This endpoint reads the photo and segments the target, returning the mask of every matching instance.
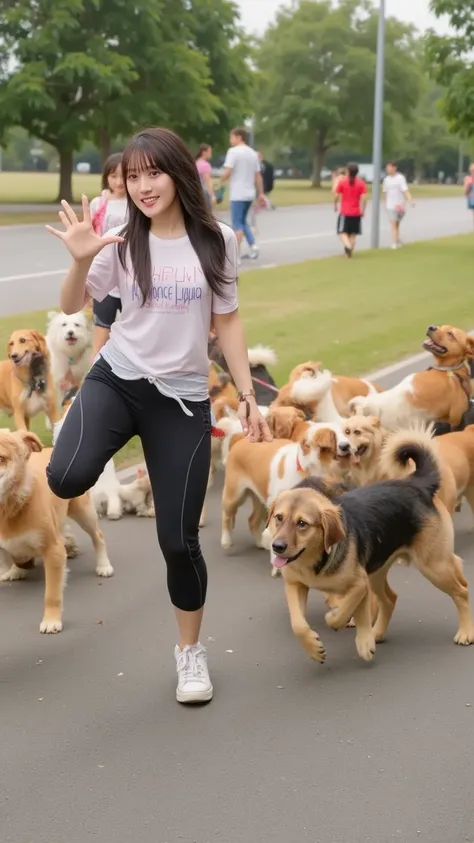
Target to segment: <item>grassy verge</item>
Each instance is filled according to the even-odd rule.
[[[474,309],[474,287],[471,280],[473,236],[466,235],[410,245],[397,252],[386,250],[361,252],[350,261],[340,257],[324,259],[270,269],[248,271],[240,277],[240,305],[249,344],[264,343],[274,348],[278,356],[278,364],[273,373],[277,383],[284,383],[292,367],[307,359],[320,360],[336,374],[361,374],[419,351],[427,325],[434,322],[447,323],[466,328],[472,328]],[[0,349],[5,349],[10,333],[17,328],[33,328],[45,332],[46,312],[37,312],[0,318]],[[116,462],[123,467],[132,463],[141,455],[140,444],[135,438],[117,456]],[[41,417],[35,417],[32,427],[46,445],[51,445],[51,435],[46,430]],[[0,413],[0,427],[11,426],[11,419]]]
[[[409,245],[398,251],[385,250],[360,252],[350,261],[342,257],[325,259],[242,274],[240,284],[241,306],[249,344],[260,342],[274,348],[280,360],[274,374],[277,382],[282,384],[293,366],[306,359],[320,360],[336,374],[361,374],[419,351],[427,325],[436,322],[472,328],[474,313],[474,287],[471,283],[473,236],[465,235]]]
[[[53,224],[57,222],[57,214],[53,211],[50,212],[45,212],[13,213],[0,213],[0,227],[5,226],[28,225],[45,223]]]
[[[0,176],[0,204],[10,204],[12,208],[11,212],[0,214],[0,224],[15,224],[7,221],[15,216],[14,206],[25,204],[46,204],[56,202],[60,179],[56,173],[12,173],[2,172]],[[321,189],[313,189],[308,180],[277,180],[272,197],[276,205],[281,206],[322,204],[332,201],[330,186],[327,182]],[[73,192],[75,201],[79,202],[81,194],[85,193],[90,199],[100,192],[100,176],[73,174]],[[460,186],[434,185],[417,185],[410,188],[416,198],[462,196],[463,192]],[[228,191],[221,207],[228,208]],[[26,216],[35,215],[34,209],[28,209]],[[44,215],[42,219],[32,221],[44,222]],[[44,214],[43,210],[37,212]]]

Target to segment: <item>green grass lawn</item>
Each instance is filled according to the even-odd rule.
[[[420,350],[429,323],[447,323],[467,329],[474,326],[474,286],[472,282],[472,262],[474,235],[464,235],[409,245],[398,251],[385,250],[359,252],[351,261],[339,256],[265,270],[254,270],[243,273],[240,280],[240,306],[249,345],[260,343],[272,346],[278,357],[278,364],[272,373],[279,384],[284,383],[292,367],[305,360],[319,360],[336,374],[362,374]],[[33,328],[45,332],[46,312],[39,311],[0,318],[0,349],[5,349],[10,333],[17,328]],[[117,464],[131,464],[142,453],[136,438],[117,457]],[[46,444],[52,443],[41,417],[36,417],[32,426]],[[0,426],[11,426],[11,420],[0,413]]]
[[[56,200],[59,183],[59,175],[52,173],[17,173],[1,172],[0,177],[0,204],[47,204]],[[313,189],[308,180],[286,180],[277,182],[272,197],[277,206],[307,205],[328,203],[332,200],[330,185],[326,184],[320,189]],[[85,193],[90,200],[100,192],[100,177],[96,175],[73,174],[73,189],[75,201],[79,202],[81,194]],[[463,196],[462,188],[456,186],[434,185],[419,185],[411,188],[415,198]],[[20,218],[13,212],[0,215],[0,225],[50,221],[50,217],[42,211],[36,219],[34,213],[29,212]],[[228,200],[227,196],[220,208],[228,208]]]

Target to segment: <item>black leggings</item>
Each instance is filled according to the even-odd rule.
[[[116,377],[105,359],[99,358],[90,371],[68,413],[54,449],[47,471],[49,486],[58,497],[68,499],[81,495],[95,484],[106,464],[135,434],[140,436],[153,493],[159,543],[167,565],[168,590],[174,607],[187,611],[196,611],[204,605],[207,587],[207,572],[199,541],[199,522],[206,492],[210,466],[211,422],[209,402],[183,402],[193,413],[193,417],[187,416],[176,400],[163,396],[156,387],[145,379],[129,381]]]

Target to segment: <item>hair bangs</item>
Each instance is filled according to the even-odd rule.
[[[131,140],[123,154],[122,164],[125,180],[131,172],[139,173],[152,169],[157,169],[163,172],[169,172],[162,157],[158,153],[156,140],[144,134],[142,134]]]

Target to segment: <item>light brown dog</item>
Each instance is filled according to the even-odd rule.
[[[429,581],[453,599],[459,614],[459,629],[453,641],[464,646],[474,642],[474,621],[470,607],[468,586],[463,573],[462,562],[454,553],[454,532],[451,517],[436,494],[440,484],[439,461],[429,433],[401,433],[391,437],[386,446],[385,456],[386,462],[403,463],[412,458],[417,470],[407,478],[396,483],[384,482],[352,491],[334,499],[328,498],[319,480],[310,478],[291,490],[280,493],[271,508],[268,526],[272,540],[273,562],[282,571],[293,632],[313,659],[322,663],[327,655],[318,634],[310,628],[305,616],[309,588],[339,595],[337,608],[326,614],[326,622],[333,629],[342,629],[353,616],[356,628],[356,647],[361,659],[370,660],[374,655],[376,642],[384,639],[398,597],[387,584],[387,574],[394,561],[401,556],[412,562]],[[378,616],[373,629],[370,605],[370,588],[375,595],[379,606]]]
[[[21,431],[12,433],[3,429],[0,433],[0,550],[4,560],[11,568],[0,578],[3,582],[26,578],[24,563],[41,556],[44,562],[45,582],[44,615],[40,627],[41,633],[56,633],[62,630],[63,593],[66,570],[66,557],[65,538],[61,532],[67,515],[73,519],[91,538],[96,555],[96,572],[98,576],[109,577],[114,573],[108,557],[105,542],[98,525],[97,515],[89,493],[69,501],[59,499],[50,491],[46,477],[46,468],[52,452],[51,448],[42,449],[41,442],[34,433]]]
[[[281,387],[279,393],[272,406],[294,406],[311,418],[317,418],[318,401],[312,401],[303,404],[295,401],[291,394],[294,383],[305,378],[315,378],[322,370],[321,362],[308,361],[300,364],[291,371],[288,383]],[[336,410],[342,416],[349,416],[349,401],[358,396],[367,396],[371,391],[382,392],[382,388],[363,379],[334,375],[331,391]]]
[[[447,325],[429,327],[423,346],[433,357],[432,367],[425,371],[409,375],[395,387],[379,394],[353,399],[349,402],[352,414],[378,415],[384,428],[392,430],[415,421],[447,423],[453,427],[458,427],[468,407],[471,394],[470,371],[467,360],[474,357],[474,339],[459,328]]]
[[[7,346],[8,359],[0,362],[0,408],[13,416],[15,427],[19,430],[28,430],[31,418],[41,412],[45,412],[51,426],[60,418],[57,406],[53,381],[49,365],[49,356],[45,338],[39,331],[28,329],[13,331]],[[46,387],[43,393],[30,390],[30,365],[34,352],[40,353],[46,361]]]
[[[354,416],[346,420],[344,431],[351,444],[352,459],[351,478],[355,486],[364,486],[384,480],[405,478],[415,470],[415,464],[410,459],[405,466],[384,461],[382,457],[384,444],[389,440],[391,433],[382,428],[379,417]],[[457,506],[464,494],[468,492],[469,478],[469,446],[474,444],[474,438],[471,434],[466,437],[457,433],[453,433],[434,438],[433,444],[439,456],[439,468],[441,476],[441,484],[438,494],[449,512],[453,516]],[[451,437],[445,443],[446,436]],[[456,438],[461,435],[461,439]]]
[[[449,433],[438,437],[434,440],[436,449],[442,460],[445,473],[450,472],[452,480],[444,480],[449,495],[444,501],[451,513],[461,504],[462,498],[466,499],[474,516],[474,425],[469,425],[462,431]]]

